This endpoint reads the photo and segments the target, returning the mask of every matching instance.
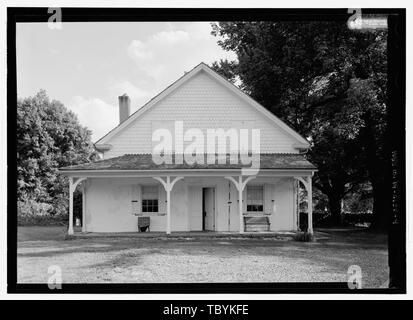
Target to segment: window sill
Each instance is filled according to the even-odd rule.
[[[272,213],[264,212],[247,212],[245,213],[244,211],[243,215],[246,216],[267,216],[272,215]]]
[[[145,213],[133,214],[138,217],[147,216],[165,216],[166,214],[167,213],[151,212],[147,212]]]

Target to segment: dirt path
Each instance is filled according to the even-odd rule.
[[[64,229],[57,227],[19,227],[18,244],[18,282],[24,283],[37,282],[47,282],[49,265],[61,266],[64,283],[90,283],[123,282],[138,283],[149,282],[312,282],[347,281],[347,270],[350,265],[360,265],[363,277],[363,287],[373,288],[382,286],[387,279],[388,270],[387,263],[387,249],[386,238],[382,235],[350,231],[332,231],[317,233],[319,240],[312,243],[304,243],[286,240],[240,239],[205,239],[179,240],[169,239],[165,240],[128,238],[100,238],[63,240]]]

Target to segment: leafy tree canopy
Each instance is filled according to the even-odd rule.
[[[32,97],[18,100],[17,107],[17,171],[18,201],[30,200],[42,203],[54,203],[60,199],[65,199],[67,192],[67,181],[58,174],[58,167],[65,166],[91,161],[96,156],[93,147],[90,130],[80,125],[75,114],[67,109],[61,102],[54,100],[50,101],[45,91],[42,90]]]
[[[218,43],[223,49],[234,51],[237,55],[237,61],[222,60],[214,63],[212,67],[232,82],[239,80],[241,88],[248,93],[256,100],[309,140],[313,144],[308,156],[320,168],[315,177],[315,186],[328,196],[331,213],[338,219],[340,212],[340,202],[346,194],[356,189],[358,184],[362,183],[368,179],[373,180],[383,165],[386,154],[384,148],[384,141],[386,126],[387,35],[386,31],[356,32],[348,29],[345,22],[286,21],[276,22],[262,21],[264,22],[221,22],[212,24],[212,34],[218,37]]]

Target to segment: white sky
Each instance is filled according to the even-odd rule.
[[[208,64],[221,58],[236,59],[233,53],[223,51],[216,43],[217,39],[210,35],[211,28],[209,22],[121,22],[99,23],[62,23],[62,29],[49,29],[46,23],[30,23],[18,24],[16,33],[17,39],[17,89],[19,98],[33,95],[41,89],[45,89],[51,99],[59,100],[78,115],[79,121],[93,131],[92,139],[93,143],[118,124],[118,96],[127,93],[131,99],[131,112],[135,111],[170,84],[202,61]]]

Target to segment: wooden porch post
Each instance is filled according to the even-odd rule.
[[[166,176],[166,181],[165,181],[160,177],[152,177],[156,180],[160,182],[163,186],[166,192],[167,196],[167,220],[166,233],[169,234],[171,233],[171,208],[170,204],[171,200],[171,196],[170,194],[172,190],[175,183],[184,178],[185,177],[177,177],[172,181],[170,180],[170,176]]]
[[[307,192],[307,215],[308,225],[307,229],[308,233],[313,234],[313,212],[312,191],[312,176],[308,176],[306,177],[293,177],[296,179],[302,182]]]
[[[296,213],[295,211],[296,217],[296,222],[297,230],[300,230],[300,218],[299,193],[300,190],[299,181],[295,180],[295,203]]]
[[[233,182],[238,191],[239,195],[238,196],[239,202],[238,206],[239,212],[239,233],[242,234],[244,233],[243,209],[243,205],[242,200],[243,202],[243,196],[242,194],[245,187],[249,181],[257,177],[255,176],[248,176],[243,183],[242,179],[242,175],[241,175],[239,176],[238,177],[238,181],[233,177],[229,176],[225,177],[224,178]]]
[[[308,207],[308,232],[311,234],[313,234],[313,215],[312,188],[312,178],[313,177],[309,176],[308,179],[307,197]]]
[[[68,233],[69,235],[73,235],[74,231],[73,230],[73,191],[73,178],[71,177],[69,177],[69,222]]]
[[[86,178],[84,177],[80,177],[75,180],[74,179],[73,177],[69,177],[69,222],[68,233],[69,235],[73,235],[74,232],[73,227],[73,194],[76,189],[76,186],[81,182],[86,180]]]
[[[85,213],[86,207],[86,202],[85,193],[86,195],[85,189],[86,187],[84,183],[82,185],[82,232],[86,232],[86,221],[85,223],[86,215],[86,211]]]
[[[171,190],[170,185],[170,176],[168,176],[166,177],[166,181],[167,189],[166,187],[167,199],[167,224],[166,233],[169,234],[171,233],[171,209],[170,198],[171,200],[170,194]]]
[[[242,234],[244,233],[244,229],[243,212],[243,192],[242,181],[242,177],[240,174],[238,185],[239,185],[238,189],[239,197],[238,196],[239,200],[239,233]]]

